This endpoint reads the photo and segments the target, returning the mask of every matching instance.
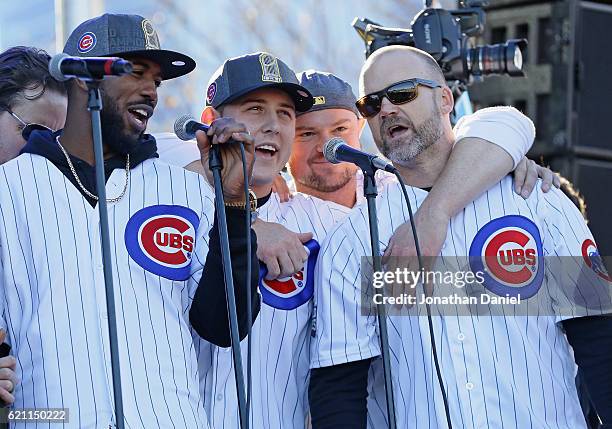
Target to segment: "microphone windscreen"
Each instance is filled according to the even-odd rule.
[[[66,58],[70,56],[65,53],[59,53],[51,58],[49,64],[48,68],[49,72],[53,78],[61,82],[69,80],[69,78],[64,75],[61,70],[61,62]]]
[[[336,164],[342,162],[337,159],[336,154],[337,149],[342,145],[345,144],[344,140],[338,137],[334,137],[324,144],[324,157],[330,162]]]
[[[174,132],[178,138],[185,141],[193,139],[196,135],[187,131],[187,124],[191,121],[196,121],[193,117],[189,115],[183,115],[176,120],[174,124]]]

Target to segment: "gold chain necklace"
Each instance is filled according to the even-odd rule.
[[[66,159],[70,169],[76,181],[80,188],[86,195],[95,200],[99,200],[99,197],[93,194],[86,189],[80,180],[77,174],[73,164],[67,152],[60,142],[58,135],[55,140],[63,153]],[[119,196],[114,198],[108,198],[105,200],[109,203],[113,203],[117,202],[122,199],[126,192],[129,184],[130,170],[130,161],[129,154],[127,154],[126,167],[125,171],[126,173],[126,177],[125,184],[123,190]]]

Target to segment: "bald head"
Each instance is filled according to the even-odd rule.
[[[440,67],[434,58],[426,52],[416,48],[407,46],[388,46],[375,51],[366,61],[361,70],[359,86],[360,96],[382,89],[392,83],[411,78],[416,77],[432,80],[442,85],[446,85],[444,75]],[[380,88],[372,88],[367,81],[382,81]]]

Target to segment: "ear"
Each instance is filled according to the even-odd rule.
[[[210,125],[213,121],[221,116],[212,106],[207,106],[203,111],[201,115],[201,121],[203,124]]]
[[[444,85],[441,89],[441,93],[440,108],[442,114],[446,115],[450,114],[453,110],[454,106],[454,98],[452,92],[448,86]]]

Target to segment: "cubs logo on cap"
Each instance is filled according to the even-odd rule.
[[[211,104],[215,96],[217,91],[217,87],[216,82],[214,82],[210,84],[207,90],[206,101],[209,104]]]
[[[588,267],[594,271],[598,276],[610,282],[612,279],[605,267],[601,256],[596,245],[592,239],[586,239],[582,244],[581,250],[584,260]]]
[[[78,42],[78,51],[81,53],[86,53],[90,51],[95,47],[97,39],[93,32],[85,32],[80,38]]]
[[[143,208],[135,213],[128,222],[125,231],[125,243],[130,257],[144,269],[155,274],[171,280],[180,281],[188,279],[190,275],[190,266],[195,245],[195,235],[200,222],[196,213],[187,207],[175,205],[157,205]]]
[[[542,284],[544,272],[544,263],[541,237],[538,229],[534,222],[525,217],[517,215],[510,215],[490,221],[479,230],[473,240],[469,252],[471,269],[475,272],[480,271],[484,273],[484,286],[493,293],[502,296],[520,297],[524,300],[535,295],[539,290]]]
[[[264,303],[272,307],[283,310],[292,310],[306,303],[312,298],[314,291],[314,273],[315,265],[320,246],[316,240],[310,240],[305,244],[308,254],[308,259],[303,269],[289,277],[272,280],[266,280],[267,269],[264,265],[260,269],[259,289]]]

